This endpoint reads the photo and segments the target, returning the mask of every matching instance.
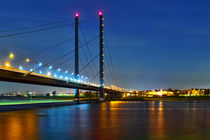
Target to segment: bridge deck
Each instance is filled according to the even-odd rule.
[[[18,71],[6,69],[0,69],[0,81],[15,82],[20,83],[31,84],[40,85],[51,86],[58,87],[78,89],[87,90],[100,91],[100,88],[98,87],[84,84],[71,82],[67,82],[67,81],[55,78],[52,78],[48,76],[40,74],[33,73],[26,76],[24,71]],[[105,89],[105,92],[116,92],[116,91],[109,89]]]

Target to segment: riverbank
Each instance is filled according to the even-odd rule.
[[[43,108],[52,107],[62,106],[75,105],[77,104],[74,99],[76,98],[71,97],[52,97],[48,98],[44,97],[33,97],[33,100],[29,100],[29,98],[17,97],[0,97],[0,112],[4,112],[15,111],[31,109]],[[210,96],[185,96],[173,97],[175,96],[169,97],[137,97],[132,96],[128,97],[124,97],[119,99],[112,99],[108,100],[108,99],[105,101],[175,101],[194,100],[210,100]],[[96,98],[86,98],[82,97],[84,98],[80,98],[80,104],[95,103],[100,103],[100,100]]]
[[[50,97],[44,96],[32,96],[31,98],[27,97],[19,96],[0,96],[0,101],[3,100],[31,100],[29,99],[36,100],[73,100],[76,98],[73,96],[48,96]],[[87,99],[98,99],[94,97],[90,98],[89,98],[85,96],[80,96],[80,99],[84,100]]]
[[[76,104],[72,101],[68,101],[70,102],[58,102],[42,103],[34,103],[28,104],[30,103],[22,104],[6,105],[0,105],[0,112],[5,112],[14,111],[25,110],[30,109],[34,109],[46,107],[50,107],[63,106]]]
[[[0,102],[0,112],[21,111],[19,110],[35,109],[42,108],[53,107],[64,106],[75,105],[78,103],[73,100],[41,100],[9,100],[10,101],[6,100],[6,101],[1,99]],[[96,103],[101,102],[97,99],[81,99],[79,104]]]
[[[163,97],[139,97],[131,96],[129,97],[125,97],[118,99],[114,99],[112,100],[123,101],[178,101],[182,100],[180,101],[187,100],[210,100],[210,96],[180,96],[176,97],[178,96]]]
[[[112,101],[145,101],[143,97],[139,97],[131,96],[130,97],[126,97],[115,99],[109,99]]]

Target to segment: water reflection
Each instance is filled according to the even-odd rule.
[[[157,103],[157,107],[155,104],[156,102],[154,101],[152,101],[151,104],[151,108],[149,112],[149,124],[150,130],[149,128],[150,132],[150,139],[156,139],[157,137],[163,139],[164,139],[165,135],[166,135],[165,130],[166,129],[164,125],[166,125],[163,123],[165,123],[163,107],[163,103],[162,101],[158,102]]]
[[[19,139],[17,140],[26,139],[31,139],[33,140],[38,139],[38,127],[37,125],[39,124],[35,113],[34,111],[15,111],[17,112],[1,113],[0,114],[0,140],[5,140],[9,139],[14,140]]]
[[[209,139],[210,123],[209,119],[210,111],[210,102],[160,102],[156,101],[146,102],[135,102],[111,102],[99,104],[88,104],[51,108],[40,109],[36,110],[18,111],[14,112],[0,113],[0,140],[19,140],[30,139],[34,140],[39,139],[49,139],[53,140],[62,139],[83,139],[87,140],[98,139],[102,140],[109,139],[146,139],[150,140],[165,139]]]

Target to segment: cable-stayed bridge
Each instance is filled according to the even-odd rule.
[[[36,33],[53,30],[57,30],[65,27],[74,26],[74,37],[69,38],[65,40],[58,42],[48,47],[42,48],[44,49],[36,50],[27,55],[19,57],[13,53],[9,53],[8,57],[1,62],[0,69],[0,81],[16,82],[21,83],[41,85],[54,86],[58,87],[71,88],[75,89],[75,97],[79,102],[79,90],[91,90],[100,92],[100,99],[103,100],[104,98],[104,93],[111,94],[117,94],[126,92],[130,92],[130,89],[121,88],[117,86],[116,74],[112,59],[111,57],[110,50],[107,39],[105,35],[104,28],[104,19],[102,11],[99,12],[97,17],[82,21],[79,21],[79,14],[77,11],[75,14],[75,21],[69,23],[69,20],[58,21],[51,23],[12,29],[0,31],[0,39]],[[99,34],[89,40],[88,37],[85,33],[82,25],[97,19],[99,20]],[[74,41],[74,48],[71,50],[64,50],[59,57],[54,49],[67,44],[72,41]],[[90,48],[91,44],[97,40],[100,42],[95,46],[98,48],[94,49]],[[49,52],[56,54],[49,60],[48,56]],[[68,62],[74,61],[74,70],[72,70],[72,65],[68,65]],[[41,57],[44,57],[45,62],[41,62]],[[82,50],[83,55],[79,54]],[[15,62],[17,61],[18,65]]]

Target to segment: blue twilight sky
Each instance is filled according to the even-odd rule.
[[[97,16],[97,11],[103,8],[105,21],[105,30],[116,70],[116,78],[120,86],[128,88],[141,89],[174,88],[191,88],[195,87],[202,88],[210,88],[210,5],[210,1],[204,0],[175,0],[173,1],[165,0],[77,0],[7,0],[1,2],[0,9],[0,30],[4,30],[48,23],[69,19],[73,22],[73,13],[78,10],[80,13],[80,20],[90,19]],[[0,39],[0,58],[2,62],[9,52],[13,52],[18,56],[23,56],[54,44],[74,36],[74,26],[68,27],[51,31],[46,31]],[[70,48],[70,44],[64,45],[62,49],[56,50],[37,56],[36,61],[44,60],[44,62],[48,60],[63,54],[67,51],[73,48],[73,41]],[[81,26],[87,35],[87,39],[91,39],[98,34],[98,24],[97,19]],[[23,90],[36,88],[36,86],[22,86],[18,84],[1,83],[0,91]],[[97,53],[97,41],[91,45],[93,55]],[[73,69],[73,60],[63,67]],[[38,89],[44,91],[52,90],[51,88],[42,87]],[[22,64],[19,60],[16,64]],[[2,35],[9,33],[0,33]]]

